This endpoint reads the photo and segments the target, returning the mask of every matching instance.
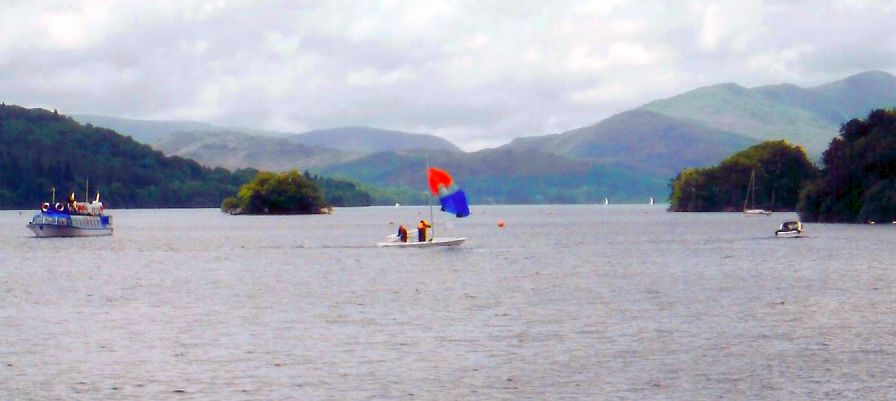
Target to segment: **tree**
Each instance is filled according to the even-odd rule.
[[[843,222],[896,221],[896,109],[878,109],[871,112],[865,120],[853,119],[842,126],[838,137],[834,138],[823,155],[823,167],[818,178],[807,184],[800,199],[798,209],[801,219],[808,221],[829,222]]]

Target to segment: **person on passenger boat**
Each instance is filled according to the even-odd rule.
[[[418,231],[418,242],[425,242],[426,240],[426,229],[432,227],[425,220],[421,220],[418,225],[417,227]]]
[[[406,229],[403,225],[400,225],[398,229],[398,233],[397,234],[401,242],[407,242],[408,238],[408,233]]]
[[[75,204],[76,200],[74,191],[69,196],[68,200],[67,207],[70,213],[75,211]]]

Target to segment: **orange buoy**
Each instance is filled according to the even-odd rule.
[[[504,228],[505,226],[505,222],[503,220],[499,220],[499,223],[498,221],[497,225],[499,228]]]

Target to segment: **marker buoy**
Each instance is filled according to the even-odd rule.
[[[504,228],[505,226],[505,222],[503,220],[499,220],[499,223],[498,221],[497,225],[499,228]]]

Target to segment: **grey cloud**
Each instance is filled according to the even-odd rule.
[[[685,6],[629,1],[591,15],[576,14],[586,3],[513,2],[466,5],[405,26],[415,15],[407,10],[354,3],[247,3],[209,12],[200,1],[181,12],[148,12],[111,10],[116,27],[88,44],[68,49],[23,42],[0,41],[0,85],[5,103],[50,107],[71,113],[87,112],[139,118],[196,119],[211,123],[287,131],[357,125],[437,133],[459,143],[500,144],[519,136],[543,134],[584,126],[654,99],[719,82],[736,82],[749,86],[787,82],[812,86],[859,71],[874,69],[896,72],[896,35],[890,27],[896,11],[822,7],[813,2],[744,3],[733,13],[722,5],[720,18],[740,18],[740,26],[721,26],[716,46],[701,46],[702,0]],[[654,58],[640,64],[602,59],[615,43],[623,43],[622,51],[644,48]],[[568,65],[570,54],[580,50],[589,55],[577,69]],[[6,30],[34,30],[25,23]],[[40,13],[39,7],[25,7],[23,12]]]

